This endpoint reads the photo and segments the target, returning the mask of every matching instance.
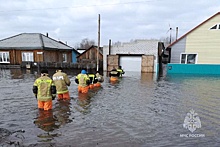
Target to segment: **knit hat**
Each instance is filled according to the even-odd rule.
[[[81,74],[86,74],[87,73],[84,69],[83,71],[82,69]]]

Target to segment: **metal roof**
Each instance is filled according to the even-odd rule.
[[[73,50],[73,48],[59,41],[57,41],[49,37],[39,33],[22,33],[5,39],[0,40],[0,49],[43,49],[60,50]]]
[[[98,48],[98,46],[92,45],[92,46],[87,49],[86,49],[76,57],[78,58],[84,54],[91,49],[94,48],[97,50]],[[103,47],[99,47],[99,52],[102,56],[103,54]]]

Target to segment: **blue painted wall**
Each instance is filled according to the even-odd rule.
[[[182,74],[220,74],[220,64],[174,64],[171,63],[167,64],[167,74],[177,73]]]
[[[72,53],[72,63],[77,63],[77,58],[76,58],[79,53],[77,51],[73,50]]]

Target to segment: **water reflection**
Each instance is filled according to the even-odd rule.
[[[47,132],[50,132],[58,128],[59,128],[60,124],[58,124],[56,123],[57,119],[54,117],[53,112],[52,110],[46,111],[42,110],[38,110],[38,112],[36,120],[35,119],[34,124],[38,126],[41,129]]]
[[[15,69],[11,68],[13,69],[0,69],[0,79],[23,79],[31,77],[31,78],[34,77],[36,78],[40,76],[40,73],[41,69],[27,69],[13,68]],[[72,70],[64,69],[64,73],[65,72],[71,77],[77,75],[78,72],[79,74],[81,70],[75,69]],[[50,68],[52,69],[48,69],[49,73],[49,76],[52,77],[52,76],[56,71],[56,69]]]
[[[0,72],[1,70],[0,78],[5,79],[19,79],[32,78],[34,76],[38,77],[37,76],[38,72],[35,70],[22,69],[18,68],[20,69],[14,68],[16,69],[11,68],[13,69],[1,69]]]
[[[89,93],[78,93],[78,96],[77,105],[81,107],[76,107],[76,110],[83,114],[86,114],[90,112],[89,110],[90,104],[90,100],[91,96],[90,98]]]
[[[25,135],[24,144],[27,146],[45,146],[45,142],[55,143],[52,146],[149,146],[219,146],[220,138],[219,132],[220,120],[219,98],[220,76],[194,75],[169,75],[157,78],[157,75],[149,73],[126,73],[117,84],[111,84],[107,75],[100,89],[91,89],[88,94],[78,94],[77,86],[74,82],[74,78],[70,78],[73,82],[69,88],[71,97],[71,101],[53,101],[54,105],[52,111],[38,111],[36,108],[36,101],[33,97],[31,89],[34,81],[39,73],[36,71],[23,71],[1,70],[0,77],[0,96],[0,113],[1,117],[0,128],[4,128],[10,130],[25,129],[24,137]],[[183,128],[184,119],[186,115],[193,108],[199,116],[202,124],[201,128],[196,130],[195,133],[207,135],[203,138],[181,138],[180,134],[190,133],[188,129]],[[70,77],[78,74],[78,71],[71,71],[66,71]],[[51,69],[50,76],[55,72]],[[33,118],[36,114],[37,116],[33,121]]]
[[[60,100],[56,102],[54,110],[53,110],[55,114],[56,120],[57,118],[57,123],[59,123],[59,126],[62,126],[73,121],[72,120],[70,117],[71,113],[70,106],[70,100]]]
[[[37,118],[34,122],[35,126],[36,125],[43,130],[47,132],[51,132],[68,123],[72,122],[72,119],[70,117],[71,113],[70,106],[70,100],[60,100],[56,102],[53,110],[46,111],[40,110],[38,110]]]
[[[101,87],[95,87],[91,89],[90,88],[88,93],[78,93],[76,99],[76,103],[77,105],[75,107],[76,110],[82,114],[85,115],[91,112],[91,103],[94,98],[99,91],[103,89],[101,85]]]
[[[109,82],[112,84],[110,85],[115,85],[119,84],[119,83],[121,79],[120,79],[113,81],[109,80]]]

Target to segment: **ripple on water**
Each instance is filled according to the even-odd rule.
[[[74,82],[74,75],[71,75],[72,84],[69,88],[71,97],[71,101],[66,103],[61,103],[53,100],[53,110],[51,114],[46,115],[41,115],[37,108],[37,102],[32,93],[32,87],[36,76],[33,72],[19,76],[14,74],[10,76],[10,71],[3,71],[0,76],[0,101],[1,99],[0,110],[1,118],[0,127],[12,130],[25,129],[24,136],[24,144],[28,146],[35,146],[46,145],[69,146],[73,145],[80,146],[199,146],[216,146],[219,141],[220,110],[219,94],[220,80],[219,76],[183,75],[170,75],[157,79],[154,74],[142,74],[128,73],[115,84],[109,82],[109,77],[106,77],[101,89],[91,91],[87,96],[78,95],[77,90],[77,86]],[[180,134],[190,134],[189,130],[183,128],[184,119],[186,115],[193,108],[200,118],[202,126],[194,132],[207,135],[203,138],[186,138],[180,137]]]

